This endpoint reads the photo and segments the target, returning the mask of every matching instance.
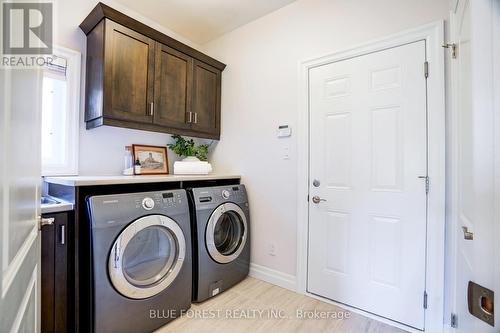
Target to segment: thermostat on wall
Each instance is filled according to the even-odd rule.
[[[278,131],[277,134],[278,138],[290,137],[291,135],[291,128],[287,125],[281,125],[278,127]]]

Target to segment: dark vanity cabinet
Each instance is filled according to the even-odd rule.
[[[73,260],[69,260],[72,250],[71,243],[73,212],[61,212],[63,213],[43,214],[43,218],[54,218],[53,224],[43,226],[41,230],[41,332],[46,333],[50,332],[59,333],[74,331],[72,324],[74,315],[72,294],[74,282],[72,276],[73,269],[72,266]]]
[[[220,138],[221,74],[226,65],[129,17],[103,4],[99,3],[80,26],[87,36],[86,108],[85,119],[88,129],[104,125],[114,126],[215,139]]]

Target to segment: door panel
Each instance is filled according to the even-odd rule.
[[[194,112],[194,117],[192,127],[195,130],[207,133],[212,133],[216,134],[220,132],[220,111],[220,100],[221,78],[221,72],[215,68],[199,61],[195,60],[194,63],[194,74],[193,85],[194,91],[192,111]]]
[[[493,65],[493,50],[491,46],[492,20],[492,1],[476,1],[460,0],[456,11],[452,16],[451,25],[453,40],[457,46],[457,56],[452,60],[453,105],[452,114],[452,199],[452,217],[456,249],[455,268],[455,312],[457,316],[457,332],[498,332],[498,319],[495,328],[470,314],[468,304],[468,285],[471,281],[490,289],[495,290],[495,265],[498,265],[498,257],[495,257],[495,219],[495,170],[499,170],[495,162],[494,144],[495,132],[494,122]],[[465,239],[463,227],[473,234],[472,239]],[[472,305],[480,304],[480,299],[470,299]]]
[[[188,118],[188,113],[191,108],[192,75],[193,69],[193,58],[157,42],[156,46],[155,75],[155,102],[154,123],[165,126],[184,129],[189,127]]]
[[[153,40],[111,21],[106,20],[105,71],[104,103],[106,108],[105,112],[109,117],[124,120],[148,123],[152,122],[151,105],[154,95],[154,55],[155,44]]]
[[[326,200],[318,203],[310,202],[308,281],[308,291],[420,329],[424,326],[423,294],[425,290],[426,204],[425,180],[418,177],[427,175],[426,118],[426,85],[423,69],[426,42],[422,41],[329,64],[311,69],[309,74],[310,90],[310,180],[320,180],[320,187],[310,186],[310,195]]]
[[[0,116],[0,161],[0,202],[1,208],[0,245],[0,332],[18,331],[35,332],[40,331],[40,239],[38,229],[38,218],[40,198],[39,187],[41,176],[40,125],[41,85],[41,72],[34,70],[0,70],[0,90],[2,109]],[[30,92],[30,98],[26,98],[26,92]]]

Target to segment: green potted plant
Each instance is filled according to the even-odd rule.
[[[181,157],[184,157],[183,161],[207,161],[208,157],[208,151],[209,145],[205,144],[195,145],[193,139],[186,139],[179,135],[172,135],[172,138],[176,141],[172,144],[167,144],[167,147],[173,151],[173,152]]]

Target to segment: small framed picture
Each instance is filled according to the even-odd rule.
[[[141,166],[140,170],[140,174],[152,175],[153,174],[168,174],[168,162],[167,151],[166,147],[156,146],[137,145],[133,145],[134,165],[137,158],[139,161]]]

